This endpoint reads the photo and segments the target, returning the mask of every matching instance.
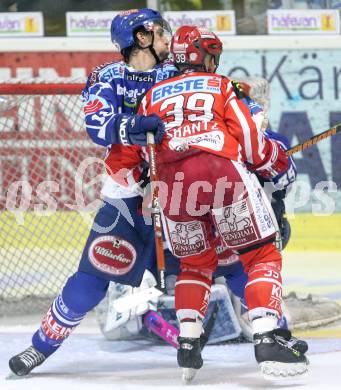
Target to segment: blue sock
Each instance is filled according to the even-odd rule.
[[[106,293],[109,284],[106,280],[79,271],[72,275],[68,280],[61,294],[56,297],[48,311],[42,320],[40,328],[35,332],[32,338],[32,345],[39,351],[47,357],[57,350],[64,341],[80,323],[85,316],[87,312],[97,305],[104,297]]]

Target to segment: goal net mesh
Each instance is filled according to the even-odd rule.
[[[93,214],[99,204],[100,179],[103,168],[100,162],[104,149],[95,146],[87,136],[84,126],[84,117],[80,95],[83,84],[32,84],[0,84],[0,316],[14,314],[34,313],[45,309],[64,284],[67,277],[76,270],[91,225]]]

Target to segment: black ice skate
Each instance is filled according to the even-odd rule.
[[[12,372],[18,376],[24,376],[28,375],[31,371],[33,369],[41,364],[45,361],[46,357],[32,346],[31,346],[25,350],[21,353],[12,357],[9,361],[9,366]]]
[[[286,339],[288,343],[288,345],[294,349],[299,351],[301,354],[305,354],[308,350],[308,345],[306,341],[302,340],[299,339],[291,335],[291,332],[286,330],[281,329],[277,329],[276,331],[278,335]]]
[[[178,342],[179,346],[177,354],[178,365],[183,368],[183,373],[182,378],[185,383],[189,382],[195,377],[196,371],[202,367],[203,361],[201,355],[201,349],[200,338],[196,338],[178,337]]]
[[[255,353],[256,360],[260,364],[261,370],[265,378],[276,378],[291,377],[304,374],[307,370],[308,360],[304,354],[308,350],[308,346],[306,342],[297,339],[291,336],[291,332],[283,329],[275,329],[275,330],[263,333],[258,333],[254,335]]]

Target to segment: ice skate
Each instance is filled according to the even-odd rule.
[[[203,364],[203,361],[201,355],[201,351],[200,338],[196,338],[178,337],[179,348],[177,355],[177,359],[179,366],[183,368],[182,379],[184,383],[188,383],[192,381],[196,374],[197,370],[201,368]]]
[[[9,361],[9,366],[11,370],[15,375],[20,376],[25,376],[29,374],[33,369],[43,363],[46,359],[46,357],[32,346],[31,346],[19,354],[12,357]]]
[[[309,363],[308,360],[304,354],[308,348],[307,343],[292,337],[290,331],[282,329],[275,329],[275,330],[262,333],[257,333],[254,335],[255,353],[256,359],[260,366],[265,379],[269,379],[291,377],[299,376],[307,372]]]
[[[290,331],[282,329],[277,329],[276,331],[278,336],[282,337],[287,340],[289,346],[298,351],[302,354],[305,354],[308,350],[308,345],[306,341],[298,339],[298,338],[292,336]]]

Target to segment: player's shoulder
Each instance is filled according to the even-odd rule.
[[[110,82],[116,79],[123,79],[125,71],[127,66],[125,62],[121,61],[114,61],[110,62],[104,63],[95,67],[89,75],[87,84],[89,87],[94,85],[99,82],[103,83],[104,82]]]
[[[178,74],[180,72],[179,71],[172,61],[167,59],[156,65],[154,69],[156,73],[156,75],[155,79],[156,83],[166,80]]]
[[[169,59],[166,59],[155,66],[156,69],[166,70],[169,71],[173,71],[177,73],[179,73],[179,71],[177,67],[175,66],[173,61]]]
[[[177,69],[177,72],[165,79],[156,83],[147,93],[148,97],[155,92],[158,95],[160,91],[160,96],[164,96],[170,94],[176,94],[188,92],[195,92],[196,89],[206,89],[212,92],[220,93],[220,89],[222,85],[222,81],[224,77],[218,74],[212,73],[194,71],[186,72],[179,72]],[[191,82],[186,82],[189,78]],[[161,92],[164,91],[165,93]]]
[[[276,132],[275,132],[268,126],[266,130],[265,131],[265,135],[269,138],[275,140],[281,144],[284,148],[284,149],[288,149],[290,147],[290,143],[289,140],[286,135]]]

